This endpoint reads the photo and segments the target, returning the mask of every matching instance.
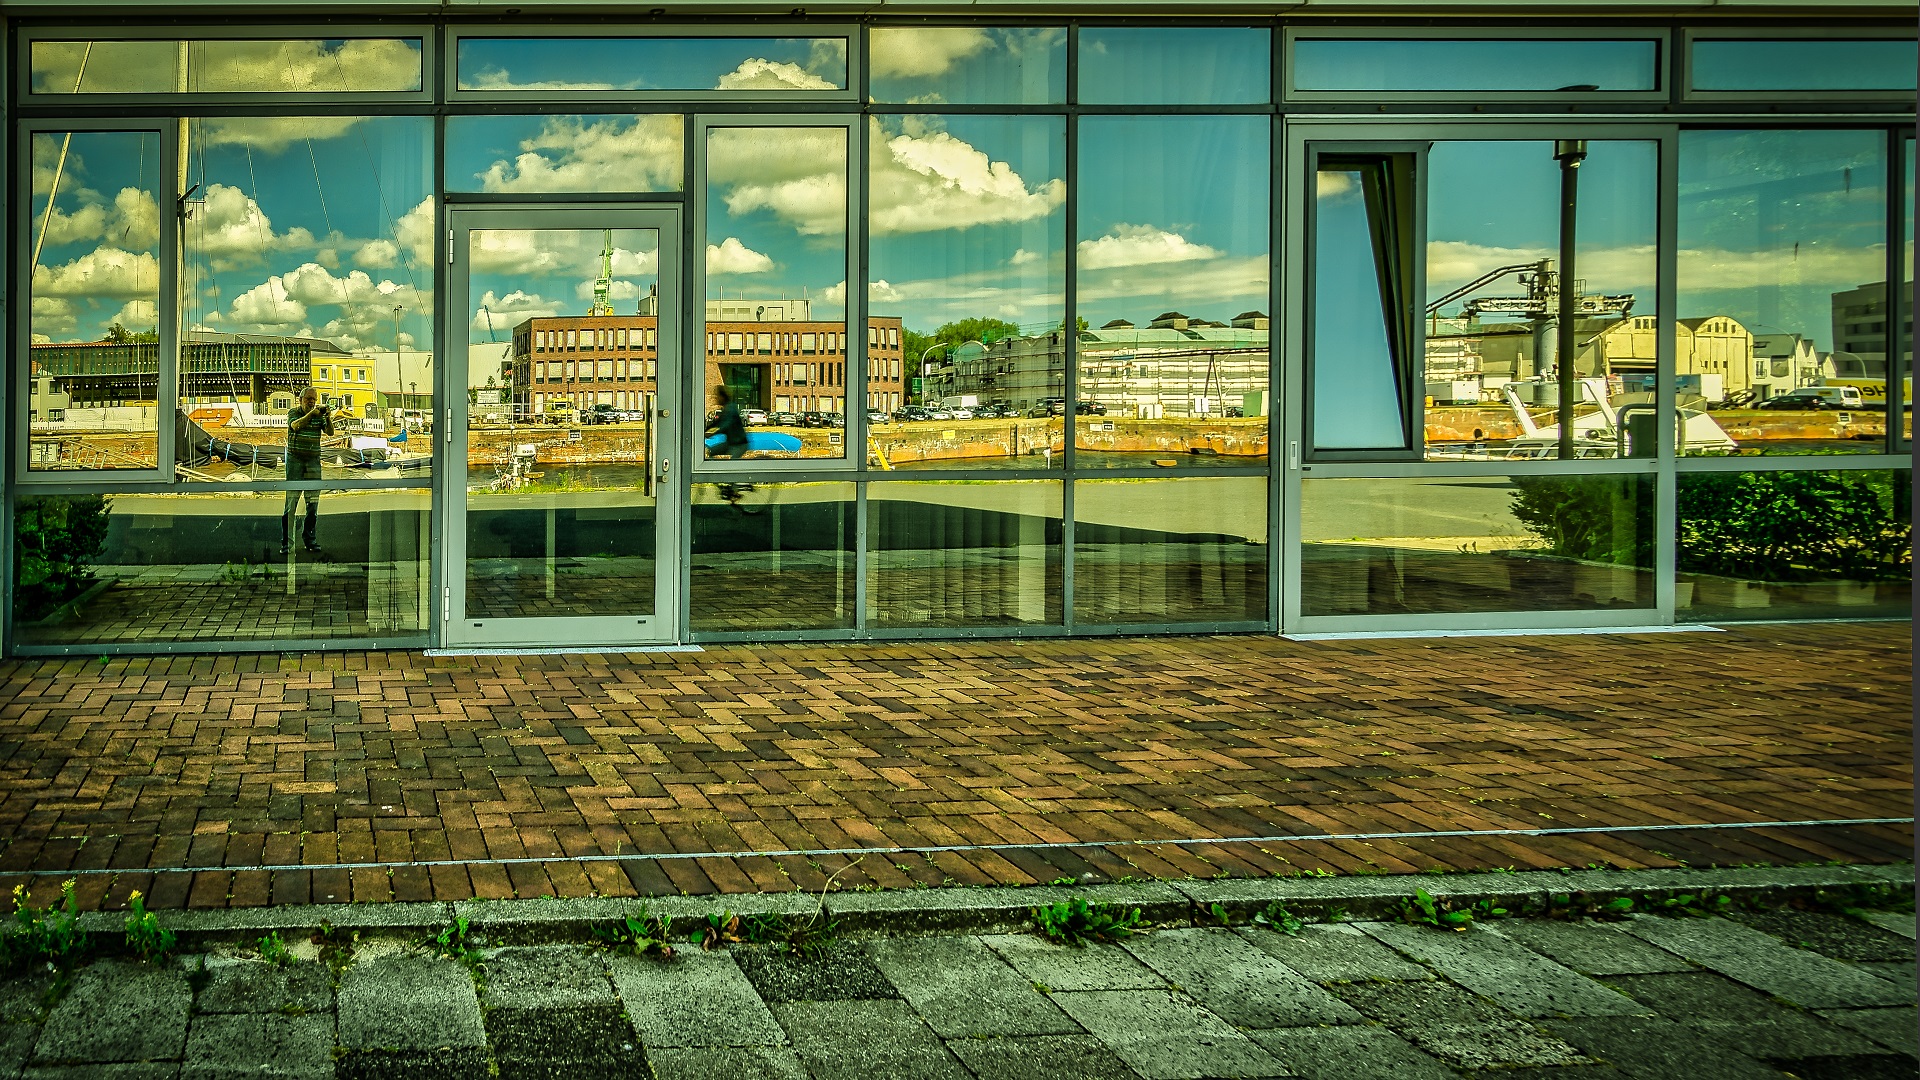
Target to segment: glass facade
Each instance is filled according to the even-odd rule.
[[[1382,21],[1365,31],[1281,18],[1032,20],[793,17],[793,25],[474,17],[449,25],[247,26],[188,4],[163,24],[17,22],[8,183],[15,194],[6,506],[12,538],[7,648],[24,653],[497,643],[617,646],[685,641],[1534,627],[1896,615],[1910,597],[1913,43],[1908,29],[1796,11],[1807,25],[1746,33],[1662,23],[1565,30]]]

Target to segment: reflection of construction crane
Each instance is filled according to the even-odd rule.
[[[1446,305],[1467,296],[1461,314],[1471,319],[1486,313],[1517,315],[1538,320],[1557,318],[1559,310],[1560,280],[1552,259],[1543,259],[1536,263],[1510,265],[1495,269],[1427,305],[1426,314],[1434,319]],[[1627,316],[1634,302],[1633,294],[1587,294],[1581,288],[1582,282],[1576,279],[1574,311],[1577,316]],[[1524,297],[1488,297],[1470,296],[1491,283],[1509,275],[1517,275],[1527,292]]]
[[[610,301],[613,250],[610,229],[604,231],[603,248],[601,255],[601,272],[594,285],[594,299],[587,314],[591,316],[611,316],[615,313]]]
[[[490,343],[497,343],[497,335],[491,315],[490,311],[485,305],[481,305],[480,309],[485,316],[489,332]]]

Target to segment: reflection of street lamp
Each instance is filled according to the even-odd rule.
[[[1559,324],[1557,328],[1557,362],[1560,399],[1558,413],[1558,457],[1569,460],[1575,456],[1574,421],[1577,381],[1575,367],[1577,347],[1574,321],[1576,308],[1575,263],[1578,188],[1577,169],[1587,154],[1586,140],[1555,140],[1553,155],[1561,170],[1559,301]]]
[[[392,309],[394,317],[395,329],[394,335],[396,360],[396,381],[404,378],[404,367],[401,350],[400,332],[403,307],[396,304]]]

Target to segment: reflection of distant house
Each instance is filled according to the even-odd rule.
[[[1886,283],[1882,281],[1864,284],[1852,290],[1831,294],[1832,326],[1835,352],[1882,358],[1879,377],[1884,377],[1884,359],[1888,353],[1888,312]],[[1906,309],[1903,325],[1906,345],[1902,355],[1911,361],[1913,282],[1905,283]]]
[[[1821,359],[1812,342],[1798,334],[1772,333],[1753,335],[1753,353],[1755,389],[1760,399],[1775,396],[1795,388],[1815,384],[1821,377]]]
[[[1677,320],[1675,371],[1680,378],[1702,377],[1698,384],[1715,400],[1755,394],[1754,338],[1739,322],[1725,315]],[[1657,317],[1636,314],[1607,329],[1600,344],[1609,374],[1652,376],[1656,370]],[[1719,394],[1710,392],[1717,383]]]
[[[1244,409],[1247,395],[1267,390],[1269,322],[1265,313],[1250,310],[1235,317],[1231,324],[1192,318],[1176,311],[1164,313],[1143,329],[1121,319],[1078,333],[1079,397],[1105,405],[1110,415],[1182,417],[1225,414],[1227,409]],[[1066,354],[1064,334],[1058,331],[955,350],[955,359],[929,373],[928,399],[972,394],[984,402],[1002,402],[1026,412],[1050,397],[1064,397]]]
[[[348,353],[325,339],[297,338],[190,331],[185,334],[180,356],[181,403],[251,402],[262,405],[275,390],[297,391],[310,383],[316,367],[352,359]],[[64,344],[36,343],[29,348],[33,364],[71,397],[73,407],[113,407],[158,401],[159,344],[152,342],[98,342]]]

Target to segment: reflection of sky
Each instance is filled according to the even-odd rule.
[[[1080,122],[1078,314],[1096,327],[1118,317],[1141,325],[1167,309],[1223,322],[1248,309],[1267,310],[1270,143],[1268,119],[1262,116],[1088,117]]]
[[[789,81],[788,89],[827,89],[807,83],[802,75],[844,89],[847,80],[844,39],[741,39],[687,37],[683,38],[570,38],[548,39],[470,38],[459,42],[460,85],[464,89],[495,89],[601,88],[630,90],[710,90],[723,87],[722,79],[730,75],[763,74],[768,83],[726,88],[781,89],[776,80]],[[752,65],[757,59],[776,66],[768,70]]]
[[[1727,315],[1758,332],[1793,331],[1814,340],[1817,348],[1832,349],[1832,294],[1885,279],[1885,142],[1873,131],[1779,131],[1685,131],[1680,134],[1679,193],[1680,317]]]
[[[1609,91],[1655,90],[1659,44],[1652,40],[1500,40],[1338,39],[1303,38],[1295,42],[1290,78],[1295,89],[1317,91],[1551,91],[1562,87],[1585,84]]]
[[[1105,104],[1261,104],[1271,100],[1270,31],[1250,28],[1142,27],[1085,27],[1080,31],[1079,94],[1081,102]]]
[[[1560,173],[1550,142],[1538,141],[1435,142],[1429,154],[1427,300],[1432,301],[1494,268],[1550,258],[1558,262]],[[1635,295],[1635,314],[1655,313],[1657,143],[1638,141],[1588,141],[1588,156],[1579,168],[1576,276],[1585,280],[1588,292]],[[1479,296],[1523,296],[1516,277],[1490,283]],[[1443,314],[1459,310],[1456,301]]]
[[[1065,29],[1049,27],[874,27],[869,33],[869,91],[873,101],[918,105],[951,104],[1041,104],[1065,102]]]
[[[601,273],[603,245],[610,239],[614,252],[609,302],[616,313],[630,315],[657,280],[658,233],[651,229],[615,229],[609,230],[523,230],[472,233],[466,323],[469,342],[510,342],[513,328],[533,317],[587,315],[592,304],[594,283]]]
[[[1064,182],[1065,118],[954,115],[940,118],[881,118],[874,135],[878,179],[898,174],[894,147],[911,156],[940,133],[985,155],[985,163],[973,161],[970,173],[978,196],[937,208],[920,201],[903,207],[870,240],[871,312],[902,317],[908,327],[928,333],[944,323],[972,317],[996,317],[1035,332],[1058,326],[1064,316],[1064,199],[1055,199],[1050,208],[1032,196]],[[1003,162],[1027,197],[1016,202],[1009,181],[1001,199],[987,194],[994,164]]]
[[[1369,221],[1357,171],[1332,171],[1322,174],[1325,193],[1317,196],[1315,210],[1313,384],[1314,445],[1320,448],[1383,448],[1403,445],[1405,438],[1396,394]]]
[[[810,299],[815,319],[844,319],[846,268],[846,189],[847,131],[841,128],[775,129],[743,127],[708,130],[709,169],[706,226],[708,298]],[[768,156],[769,147],[780,147],[787,153]]]

